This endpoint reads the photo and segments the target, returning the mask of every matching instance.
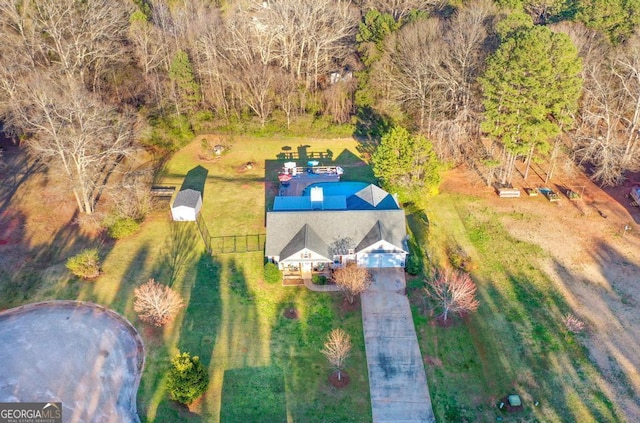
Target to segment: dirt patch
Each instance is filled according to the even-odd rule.
[[[289,307],[284,310],[283,315],[286,318],[291,320],[300,318],[299,317],[298,310],[292,307]]]
[[[441,192],[479,197],[479,207],[486,206],[496,211],[504,227],[514,238],[539,246],[546,253],[540,257],[539,267],[547,273],[564,297],[572,312],[590,328],[589,333],[579,337],[588,349],[591,359],[600,369],[605,379],[603,388],[610,397],[616,398],[628,421],[640,421],[640,357],[637,353],[640,349],[640,304],[635,299],[640,288],[640,209],[631,206],[625,196],[633,185],[633,181],[624,186],[603,190],[582,174],[566,175],[560,174],[549,183],[544,182],[542,169],[536,164],[528,180],[515,179],[513,185],[523,190],[521,198],[499,198],[493,188],[487,186],[475,171],[462,166],[447,173]],[[561,195],[559,202],[550,202],[543,196],[528,197],[524,191],[525,186],[535,188],[546,185]],[[571,201],[564,193],[568,188],[581,194],[581,199]]]
[[[428,355],[424,355],[424,359],[423,357],[425,363],[430,366],[441,367],[443,366],[442,360],[436,357],[432,357]]]
[[[501,398],[498,404],[499,409],[503,411],[511,413],[516,412],[523,411],[524,407],[522,404],[518,406],[514,406],[510,404],[508,400],[508,396],[504,396],[506,397]]]
[[[350,381],[350,379],[349,375],[345,372],[344,371],[340,372],[340,378],[338,378],[338,373],[337,371],[333,373],[328,377],[329,384],[330,383],[333,387],[340,389],[341,389],[349,385]]]

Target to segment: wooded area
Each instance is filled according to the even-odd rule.
[[[297,118],[327,119],[337,125],[352,125],[356,135],[377,140],[398,125],[427,140],[439,161],[454,164],[465,162],[499,171],[500,183],[509,184],[515,159],[545,161],[550,176],[560,156],[577,163],[602,185],[620,184],[628,172],[639,170],[638,129],[640,114],[640,37],[635,33],[640,17],[640,2],[628,0],[355,0],[36,0],[32,1],[0,0],[0,120],[4,131],[67,178],[81,212],[93,213],[100,192],[115,169],[126,173],[126,156],[139,147],[162,153],[174,151],[193,138],[194,132],[256,122],[261,126],[277,124],[284,133]],[[128,180],[149,182],[149,178],[133,177]]]

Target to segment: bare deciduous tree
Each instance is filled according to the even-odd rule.
[[[119,112],[113,107],[105,105],[96,96],[66,77],[56,81],[51,75],[44,72],[33,72],[31,76],[18,81],[14,80],[10,73],[0,75],[0,89],[7,95],[4,112],[5,124],[15,133],[27,135],[26,145],[36,156],[61,170],[67,177],[80,211],[89,214],[93,213],[99,189],[105,184],[109,174],[132,148],[135,118],[131,115]]]
[[[185,306],[178,293],[167,286],[156,282],[153,278],[148,281],[134,290],[135,299],[134,308],[141,320],[156,326],[162,326],[174,319],[179,311]]]
[[[340,328],[332,330],[328,336],[328,338],[324,345],[324,347],[321,351],[325,356],[331,365],[336,368],[337,372],[338,380],[341,380],[345,360],[348,358],[352,345],[350,336],[345,331]]]
[[[343,267],[335,270],[333,273],[333,278],[337,286],[344,291],[349,303],[353,304],[356,296],[365,291],[371,285],[371,276],[368,270],[363,267],[359,267],[356,263],[350,262]]]
[[[361,1],[363,8],[374,9],[384,13],[389,13],[398,21],[405,19],[414,11],[431,11],[440,9],[447,5],[447,1],[443,0],[363,0]]]
[[[120,172],[121,178],[108,189],[108,194],[114,204],[116,214],[120,216],[129,217],[135,219],[142,219],[148,214],[152,207],[152,199],[150,190],[153,179],[153,168],[150,167],[146,168],[126,169]]]
[[[477,289],[475,284],[468,273],[447,269],[439,273],[435,279],[425,287],[425,291],[437,302],[442,311],[443,320],[446,321],[450,313],[459,315],[477,310],[479,303],[475,296]]]
[[[496,11],[495,7],[490,1],[482,1],[460,8],[447,22],[436,18],[419,19],[404,26],[386,40],[383,57],[372,69],[371,81],[386,98],[390,105],[390,111],[398,107],[407,115],[413,118],[418,129],[434,140],[434,147],[439,157],[459,162],[474,146],[479,137],[479,119],[481,107],[477,95],[477,77],[481,72],[487,53],[487,39]]]
[[[615,50],[601,48],[598,55],[584,56],[584,88],[577,129],[574,136],[576,142],[573,149],[580,163],[592,164],[592,178],[604,185],[616,185],[624,180],[626,171],[633,171],[640,168],[640,161],[638,157],[639,140],[638,131],[640,124],[640,60],[638,56],[640,49],[640,37],[634,36]]]
[[[128,23],[128,16],[131,9],[128,3],[121,1],[90,0],[79,2],[75,0],[43,0],[34,3],[36,11],[33,15],[33,21],[40,34],[41,59],[51,65],[56,65],[67,75],[79,78],[89,89],[96,89],[101,77],[115,65],[125,60],[124,45]]]
[[[237,78],[241,99],[256,115],[260,120],[262,126],[264,126],[273,111],[273,89],[275,72],[268,67],[260,64],[254,64],[242,69],[238,72]]]

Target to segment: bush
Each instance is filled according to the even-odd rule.
[[[327,279],[326,276],[317,274],[313,274],[312,277],[312,282],[317,285],[324,285],[327,283]]]
[[[276,264],[269,262],[264,265],[264,277],[266,282],[270,284],[274,284],[282,281],[282,272],[278,268]]]
[[[172,399],[184,404],[189,404],[202,395],[208,387],[209,377],[206,369],[200,361],[198,356],[191,357],[189,353],[185,352],[178,354],[172,358],[170,368],[167,379],[167,387]]]
[[[119,239],[124,238],[138,231],[140,227],[140,223],[136,220],[130,217],[117,217],[109,226],[107,232],[108,236],[114,239]]]
[[[94,248],[92,249],[85,249],[78,254],[68,259],[66,263],[66,267],[73,274],[84,279],[92,279],[98,277],[100,273],[100,267],[98,249]]]
[[[408,257],[406,265],[406,272],[410,275],[414,276],[419,274],[422,271],[423,265],[421,258],[417,255],[413,254]]]
[[[151,279],[146,283],[134,289],[134,293],[135,297],[134,310],[139,316],[141,320],[159,327],[164,325],[174,319],[179,311],[185,306],[179,294],[166,285],[156,283],[154,279]]]
[[[178,150],[189,143],[193,139],[194,135],[193,129],[186,115],[168,115],[166,116],[152,116],[148,119],[151,127],[150,133],[142,137],[143,144],[155,147],[167,152],[173,152]]]

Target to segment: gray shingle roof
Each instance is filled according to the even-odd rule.
[[[351,210],[329,211],[279,211],[267,213],[267,238],[265,248],[265,256],[279,256],[285,258],[281,253],[290,250],[289,245],[293,243],[294,238],[301,236],[301,232],[306,224],[322,243],[313,240],[314,248],[322,248],[322,252],[308,247],[319,254],[324,255],[326,245],[329,249],[329,254],[333,256],[334,245],[343,248],[346,240],[349,244],[348,249],[363,245],[363,240],[376,238],[374,229],[378,231],[384,240],[394,245],[399,249],[403,249],[403,242],[406,235],[405,213],[401,208],[394,210]],[[297,240],[296,249],[300,244]],[[378,225],[378,229],[373,228]]]
[[[319,254],[330,260],[329,247],[311,228],[307,223],[300,230],[282,250],[279,255],[281,259],[287,258],[306,248]]]
[[[375,185],[370,184],[354,194],[347,199],[347,208],[351,210],[382,209],[400,209],[394,198],[387,192]]]
[[[179,191],[175,199],[172,208],[183,206],[189,207],[194,209],[197,207],[201,197],[201,192],[191,189],[184,189],[186,190]]]

